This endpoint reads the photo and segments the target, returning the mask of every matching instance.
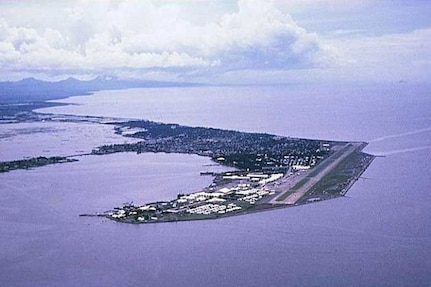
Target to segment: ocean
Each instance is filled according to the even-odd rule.
[[[140,203],[169,199],[180,193],[193,192],[210,184],[212,178],[200,176],[199,171],[226,169],[213,165],[209,159],[191,155],[163,154],[121,154],[82,157],[76,162],[0,174],[0,286],[428,286],[431,282],[431,139],[431,86],[393,83],[385,85],[363,86],[282,86],[158,88],[97,92],[89,96],[72,97],[61,101],[74,104],[39,110],[51,113],[144,119],[179,124],[271,133],[285,136],[370,142],[365,152],[383,156],[377,158],[343,198],[301,206],[215,220],[142,225],[127,225],[99,218],[79,218],[80,213],[101,212],[130,201]],[[111,141],[122,141],[113,135],[112,126],[94,126],[94,138],[86,125],[84,139],[80,138],[80,127],[38,125],[32,134],[23,123],[12,126],[0,125],[0,150],[12,150],[6,154],[18,157],[33,156],[32,144],[42,152],[69,154]],[[57,144],[55,135],[69,143],[61,147]]]

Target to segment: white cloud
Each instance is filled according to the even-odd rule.
[[[417,14],[402,18],[404,9],[389,1],[305,0],[282,1],[278,0],[186,0],[182,1],[168,0],[161,1],[155,0],[41,1],[22,1],[0,3],[0,80],[30,76],[59,78],[74,75],[85,77],[107,74],[127,77],[231,83],[240,82],[258,83],[270,82],[341,81],[350,80],[354,81],[420,79],[426,82],[431,61],[429,50],[431,34],[428,24],[414,24],[416,18],[423,19],[418,10],[428,10],[409,6]],[[312,33],[301,26],[308,22],[307,27],[322,25],[321,34]],[[383,23],[389,26],[377,33],[371,33]],[[300,25],[292,18],[290,12],[297,18],[301,18]],[[382,2],[380,10],[371,8]],[[403,24],[390,26],[400,19]],[[419,26],[424,28],[405,28],[406,23],[411,27]],[[339,16],[345,15],[345,19],[339,22]],[[387,7],[395,7],[387,13]]]
[[[336,47],[337,60],[338,64],[330,67],[323,67],[295,70],[251,70],[233,71],[219,75],[214,79],[219,83],[227,83],[234,84],[238,82],[263,84],[268,83],[276,83],[280,84],[287,83],[303,84],[316,83],[323,85],[366,84],[395,82],[430,83],[429,77],[431,69],[431,55],[429,51],[431,44],[431,29],[422,29],[404,33],[390,34],[382,36],[366,37],[357,35],[353,37],[349,34],[336,35],[338,38],[324,39],[324,45],[327,41],[330,47]]]
[[[333,53],[330,47],[323,46],[317,36],[298,26],[289,15],[280,11],[272,1],[238,1],[236,10],[225,3],[226,7],[219,8],[216,13],[206,13],[208,5],[214,5],[214,1],[207,5],[202,1],[197,0],[180,3],[173,1],[126,1],[97,1],[43,2],[38,5],[5,5],[0,13],[0,66],[3,74],[32,73],[69,74],[73,72],[89,74],[111,73],[119,75],[132,74],[171,74],[175,77],[183,73],[190,75],[206,72],[218,73],[235,70],[284,70],[319,67],[332,64],[334,60]],[[191,21],[187,16],[194,13],[208,15],[208,19],[204,21],[204,17],[194,17]]]
[[[332,44],[338,47],[339,51],[345,55],[345,64],[342,70],[336,71],[340,77],[347,77],[370,81],[375,80],[396,81],[400,80],[417,81],[425,82],[429,81],[429,72],[431,69],[431,55],[429,51],[431,44],[431,29],[421,29],[406,33],[390,34],[382,36],[370,37],[351,37],[331,40]]]

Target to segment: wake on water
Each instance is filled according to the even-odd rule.
[[[418,134],[431,132],[431,128],[422,128],[424,129],[420,129],[407,132],[389,135],[373,139],[374,140],[367,141],[371,144],[386,141],[384,140],[389,140]],[[370,152],[374,155],[379,156],[386,156],[398,154],[403,153],[419,151],[430,149],[431,149],[431,145],[421,145],[423,146],[412,147],[400,149],[391,150],[387,151],[376,151]]]
[[[398,154],[403,153],[419,151],[429,149],[431,149],[431,145],[429,146],[424,146],[408,148],[382,152],[373,152],[373,155],[380,156],[386,156]]]
[[[381,137],[368,141],[369,143],[373,143],[383,141],[389,139],[402,137],[412,135],[418,134],[426,132],[431,132],[431,128],[423,128],[425,129],[420,129],[408,132],[396,134]]]

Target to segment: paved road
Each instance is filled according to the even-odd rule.
[[[337,151],[318,165],[312,169],[307,171],[303,171],[298,174],[287,176],[280,181],[281,183],[277,188],[278,191],[285,190],[280,194],[269,202],[273,204],[282,204],[293,205],[300,199],[319,181],[331,171],[343,160],[362,145],[362,143],[349,143],[344,146],[339,147]],[[306,181],[300,186],[295,186],[302,180]]]

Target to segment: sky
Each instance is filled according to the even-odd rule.
[[[156,80],[218,84],[278,84],[323,82],[346,83],[403,82],[429,82],[431,67],[431,1],[417,0],[218,0],[101,0],[86,1],[32,0],[14,1],[0,0],[0,81],[15,80],[31,77],[47,80],[56,80],[72,77],[90,79],[99,76],[106,76],[124,79]]]

